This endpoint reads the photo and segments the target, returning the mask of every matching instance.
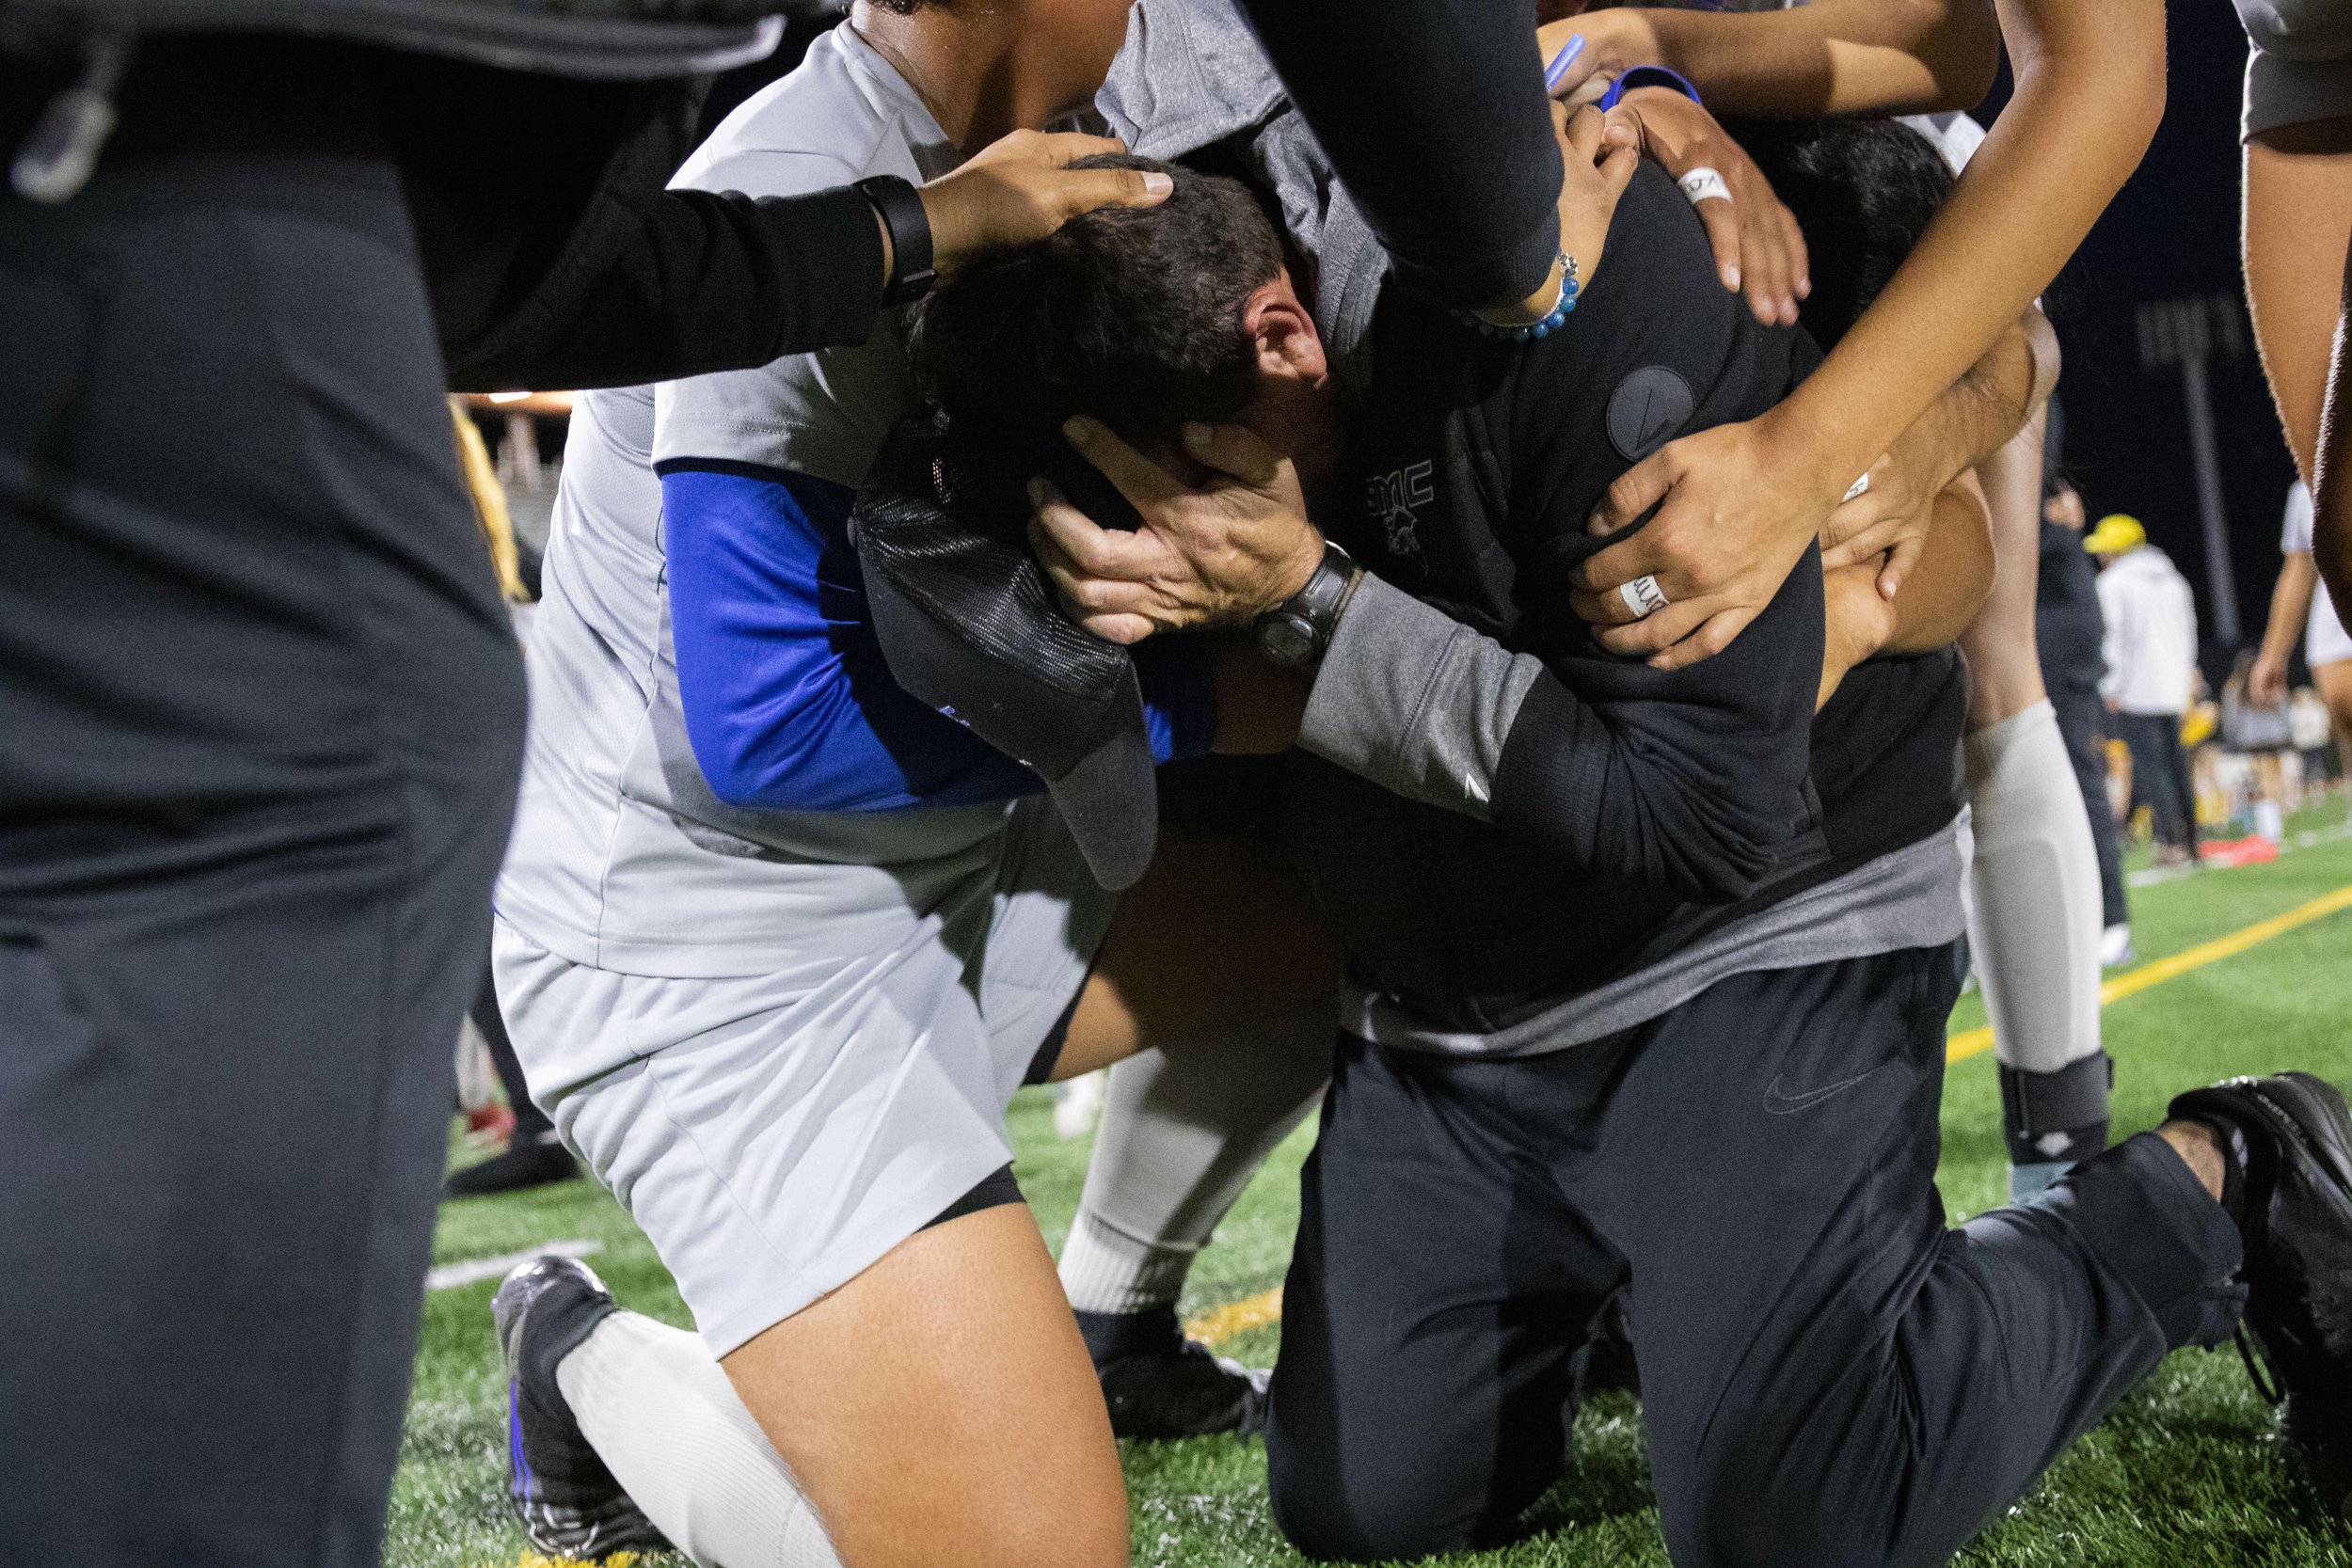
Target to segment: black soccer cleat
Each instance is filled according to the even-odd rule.
[[[622,1550],[668,1550],[671,1544],[627,1495],[582,1433],[556,1381],[556,1367],[603,1319],[620,1308],[594,1272],[575,1259],[543,1255],[509,1273],[492,1300],[496,1334],[509,1372],[507,1439],[511,1501],[534,1547],[555,1559],[595,1562]]]
[[[1266,1421],[1269,1371],[1245,1368],[1183,1335],[1171,1307],[1134,1314],[1077,1313],[1117,1437],[1166,1439],[1219,1433],[1263,1434]]]
[[[2234,1078],[2174,1099],[2167,1116],[2205,1123],[2221,1137],[2238,1191],[2231,1193],[2245,1246],[2244,1277],[2249,1291],[2239,1343],[2259,1392],[2282,1406],[2281,1431],[2306,1452],[2315,1479],[2335,1503],[2352,1495],[2352,1112],[2336,1087],[2308,1073],[2289,1072],[2275,1076]]]

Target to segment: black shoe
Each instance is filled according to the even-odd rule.
[[[2302,1448],[2332,1504],[2352,1492],[2352,1112],[2334,1086],[2308,1073],[2291,1072],[2271,1077],[2233,1079],[2174,1099],[2167,1116],[2206,1123],[2220,1136],[2234,1190],[2224,1193],[2245,1243],[2244,1277],[2249,1292],[2239,1342],[2259,1392],[2282,1406],[2283,1434]]]
[[[621,1550],[667,1550],[671,1544],[628,1497],[581,1433],[557,1384],[556,1367],[617,1306],[595,1273],[577,1260],[548,1256],[522,1264],[508,1275],[491,1302],[497,1336],[510,1374],[508,1436],[511,1501],[534,1547],[555,1559],[594,1562]]]
[[[1263,1434],[1266,1419],[1268,1370],[1245,1368],[1183,1335],[1171,1307],[1133,1314],[1076,1313],[1093,1359],[1116,1436],[1163,1440],[1216,1433]]]
[[[450,1199],[518,1191],[577,1179],[582,1174],[573,1157],[550,1132],[538,1139],[515,1142],[504,1151],[451,1174],[444,1182],[443,1198]]]

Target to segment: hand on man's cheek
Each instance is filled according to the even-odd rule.
[[[1243,626],[1298,592],[1322,558],[1322,537],[1309,521],[1295,469],[1253,434],[1236,426],[1186,425],[1183,443],[1202,479],[1191,484],[1133,449],[1098,421],[1080,418],[1064,427],[1072,445],[1111,481],[1142,520],[1133,532],[1100,528],[1047,480],[1032,481],[1031,542],[1073,619],[1096,635],[1120,643],[1136,642],[1154,632]]]

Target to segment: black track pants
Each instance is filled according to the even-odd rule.
[[[2152,810],[2154,839],[2160,845],[2196,852],[2199,840],[2193,782],[2189,761],[2179,737],[2182,715],[2109,714],[2113,733],[2126,743],[2132,757],[2132,807],[2147,804]]]
[[[2108,717],[2096,691],[2051,689],[2049,696],[2089,816],[2101,876],[2104,924],[2109,927],[2126,923],[2129,918],[2121,856],[2118,827],[2106,789],[2105,727]]]
[[[143,106],[208,91],[203,82],[157,83],[134,68],[124,130],[81,196],[50,209],[0,193],[0,1449],[10,1560],[58,1568],[358,1568],[376,1561],[403,1420],[451,1104],[453,1048],[487,946],[490,882],[507,834],[522,736],[520,665],[458,480],[434,336],[395,172],[369,145],[363,83],[310,76],[220,87],[251,110],[238,124],[135,122]]]
[[[1942,1563],[2172,1347],[2225,1338],[2242,1306],[2237,1233],[2169,1146],[2143,1134],[2088,1163],[2034,1205],[1992,1212],[1949,1230],[1934,1183],[1946,1019],[1958,983],[1955,946],[1730,978],[1668,1016],[1612,1039],[1508,1064],[1458,1060],[1344,1042],[1304,1186],[1268,1438],[1273,1509],[1284,1531],[1310,1554],[1362,1560],[1414,1557],[1499,1538],[1562,1471],[1570,1356],[1605,1295],[1628,1276],[1654,1483],[1668,1547],[1679,1568],[1878,1568]]]

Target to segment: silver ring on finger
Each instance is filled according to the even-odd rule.
[[[1677,182],[1678,187],[1693,206],[1709,199],[1719,199],[1728,202],[1733,198],[1722,172],[1711,166],[1699,165],[1686,172]]]
[[[1659,585],[1655,576],[1645,574],[1620,585],[1617,592],[1621,601],[1635,619],[1642,619],[1666,607],[1669,601]]]

